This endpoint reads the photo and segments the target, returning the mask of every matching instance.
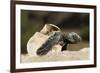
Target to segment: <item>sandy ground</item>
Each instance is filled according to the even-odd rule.
[[[67,50],[67,51],[60,52],[54,53],[56,52],[51,52],[50,54],[43,56],[30,56],[27,54],[22,54],[21,57],[21,63],[25,63],[38,62],[44,62],[57,61],[62,61],[75,60],[85,60],[89,59],[88,56],[89,58],[88,54],[89,56],[89,48],[84,48],[78,51],[71,51]]]

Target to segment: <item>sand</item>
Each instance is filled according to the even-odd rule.
[[[28,63],[41,62],[46,62],[59,61],[67,61],[71,60],[69,61],[78,60],[85,60],[89,59],[89,52],[90,48],[85,48],[81,49],[77,51],[71,51],[67,50],[62,52],[58,52],[54,51],[48,52],[50,53],[44,56],[33,56],[35,55],[31,56],[27,54],[21,54],[21,63]]]

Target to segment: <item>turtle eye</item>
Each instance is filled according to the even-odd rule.
[[[75,35],[73,35],[73,39],[76,40],[77,40],[78,37]]]

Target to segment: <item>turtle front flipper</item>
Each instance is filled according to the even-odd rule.
[[[57,32],[52,32],[50,36],[46,42],[38,49],[37,50],[36,54],[37,52],[37,56],[38,54],[40,56],[45,55],[51,50],[54,45],[58,43],[62,35],[61,36],[61,32],[55,31]]]

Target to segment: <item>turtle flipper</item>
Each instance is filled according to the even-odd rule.
[[[43,56],[41,55],[46,55],[52,48],[55,44],[57,44],[60,39],[62,35],[61,36],[61,32],[59,32],[55,31],[57,32],[52,32],[51,35],[45,43],[38,49],[36,53],[38,54],[36,55]]]

